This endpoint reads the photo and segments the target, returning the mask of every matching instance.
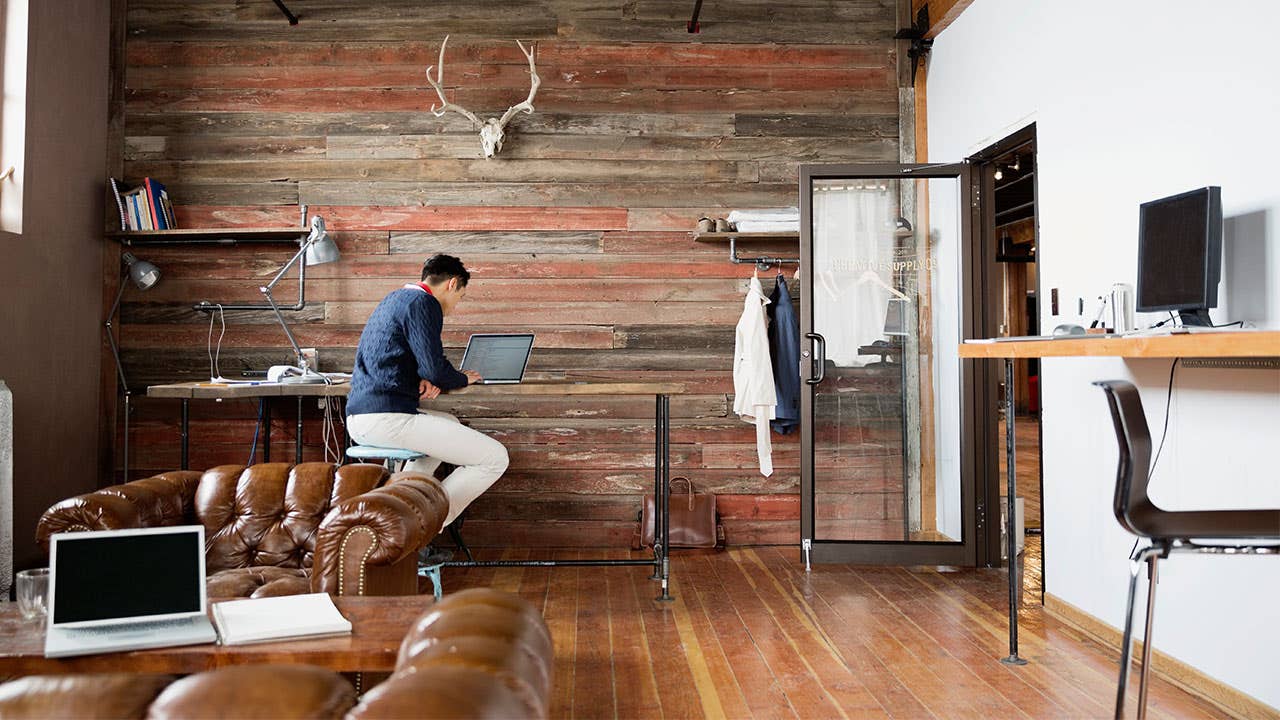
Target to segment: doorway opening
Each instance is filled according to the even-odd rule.
[[[1034,123],[989,146],[969,159],[980,184],[981,214],[976,230],[977,242],[987,257],[995,257],[994,271],[987,274],[981,288],[979,301],[993,308],[1000,336],[1041,336],[1039,276],[1037,259],[1038,229],[1036,132]],[[1017,498],[1024,534],[1020,561],[1022,600],[1043,604],[1044,574],[1041,443],[1040,364],[1039,359],[1022,359],[1015,361],[1013,389],[1001,382],[997,395],[981,406],[987,416],[985,426],[998,428],[998,473],[992,473],[985,487],[987,507],[1001,507],[1001,513],[995,513],[999,529],[1006,527],[1001,514],[1006,506],[1005,394],[1013,390],[1015,402],[1015,453]],[[988,563],[994,566],[1002,555],[996,554]],[[1003,537],[995,547],[1006,548]]]

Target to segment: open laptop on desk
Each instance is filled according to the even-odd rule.
[[[45,657],[60,657],[149,648],[211,643],[218,637],[206,614],[204,529],[202,525],[108,531],[60,533],[51,536],[48,618]]]
[[[462,371],[471,370],[478,372],[483,379],[481,384],[514,384],[522,381],[529,359],[534,338],[534,334],[472,334],[469,339],[460,367]]]

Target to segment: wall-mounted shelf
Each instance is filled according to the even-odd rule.
[[[741,240],[774,240],[799,239],[799,232],[695,232],[691,234],[694,240],[700,242],[718,242],[734,238]]]
[[[758,266],[766,266],[788,264],[799,264],[800,258],[788,258],[763,256],[759,257],[741,257],[737,255],[736,243],[741,240],[748,241],[787,240],[799,240],[799,232],[693,232],[693,239],[698,242],[722,242],[727,241],[729,245],[729,260],[735,264],[754,264]]]
[[[118,240],[125,245],[217,244],[222,245],[231,245],[251,243],[280,243],[287,242],[296,244],[309,230],[304,227],[296,228],[215,228],[125,231],[107,231],[105,237]]]

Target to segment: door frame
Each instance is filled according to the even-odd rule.
[[[801,394],[801,550],[805,562],[842,562],[891,565],[977,565],[980,553],[985,553],[989,528],[998,524],[988,519],[983,495],[975,493],[977,479],[987,477],[987,462],[995,462],[995,447],[986,439],[995,437],[995,427],[986,428],[974,423],[982,414],[978,403],[994,392],[994,371],[986,371],[979,363],[960,361],[960,452],[962,536],[959,542],[815,540],[814,386],[807,386]],[[908,180],[918,178],[954,178],[959,182],[960,280],[960,332],[963,338],[988,337],[993,330],[994,309],[975,302],[995,268],[994,253],[975,252],[974,229],[980,204],[971,166],[966,162],[943,164],[879,163],[799,165],[799,187],[801,218],[801,328],[802,346],[801,373],[807,378],[816,375],[813,342],[805,336],[813,331],[813,262],[812,185],[816,179],[867,179]]]
[[[1000,282],[1001,270],[994,258],[996,243],[993,163],[997,158],[1029,144],[1038,150],[1036,123],[1032,122],[971,155],[965,161],[970,164],[979,204],[972,241],[974,247],[991,256],[984,283],[969,290],[974,298],[989,310],[987,334],[972,337],[996,337],[999,329]],[[998,443],[992,442],[985,450],[986,457],[978,477],[978,491],[983,497],[984,506],[994,509],[979,548],[977,565],[987,567],[1002,567],[1005,563],[1001,560],[1000,494],[1006,489],[999,470]],[[1002,363],[969,360],[965,362],[982,366],[977,371],[986,375],[983,394],[977,397],[973,415],[965,418],[984,433],[978,437],[1000,438],[998,411],[999,388],[1004,379]],[[1038,247],[1040,166],[1037,156],[1032,180]],[[1041,309],[1045,296],[1043,292],[1043,269],[1038,252],[1036,262],[1036,286],[1037,312]],[[1043,539],[1043,451],[1040,461],[1041,530]],[[1044,578],[1044,545],[1041,549],[1041,577]],[[1040,365],[1040,387],[1043,388],[1044,366],[1043,361]]]

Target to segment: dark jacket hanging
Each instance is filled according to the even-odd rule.
[[[769,318],[768,335],[777,400],[776,419],[771,422],[772,430],[786,435],[799,426],[800,382],[800,369],[799,365],[800,343],[798,319],[785,278],[779,273],[776,285],[770,297],[771,302],[766,308]]]

